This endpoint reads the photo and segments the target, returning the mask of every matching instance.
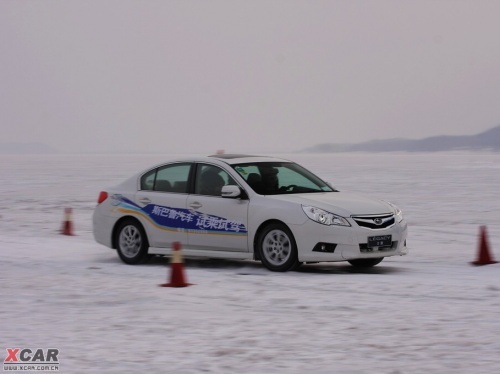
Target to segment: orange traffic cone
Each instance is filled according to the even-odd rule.
[[[70,208],[65,208],[64,219],[62,226],[61,233],[63,235],[74,236],[73,232],[72,213],[72,209]]]
[[[471,264],[476,265],[481,265],[494,264],[498,262],[496,260],[495,262],[490,254],[489,245],[485,226],[480,226],[480,232],[478,252],[478,259]]]
[[[186,287],[192,285],[186,282],[186,279],[184,275],[184,269],[181,251],[181,242],[173,242],[172,247],[173,253],[172,251],[171,266],[171,271],[170,282],[159,285],[165,287]]]

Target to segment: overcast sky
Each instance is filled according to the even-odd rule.
[[[182,152],[211,153],[223,148],[228,152],[282,152],[295,151],[321,143],[339,143],[398,137],[417,138],[446,134],[474,134],[500,124],[500,1],[421,0],[263,1],[154,1],[130,0],[16,1],[0,0],[0,142],[41,142],[63,152],[145,151],[173,153]]]

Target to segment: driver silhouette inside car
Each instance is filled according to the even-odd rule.
[[[200,181],[200,186],[199,193],[203,195],[216,196],[220,196],[222,188],[225,184],[224,180],[215,170],[209,170],[204,172],[201,176]]]
[[[265,168],[261,168],[260,171],[262,179],[262,194],[272,194],[276,193],[279,189],[278,176],[278,169],[271,167],[267,167]]]

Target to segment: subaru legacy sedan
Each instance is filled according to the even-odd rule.
[[[292,270],[302,263],[347,261],[355,267],[371,267],[381,262],[384,257],[407,254],[407,224],[399,208],[388,202],[338,190],[305,168],[289,160],[271,157],[225,154],[170,161],[150,168],[135,175],[116,186],[100,192],[93,216],[93,229],[95,241],[116,250],[122,261],[128,264],[138,264],[152,255],[172,255],[172,242],[180,242],[185,256],[190,257],[259,260],[268,269],[274,271]]]

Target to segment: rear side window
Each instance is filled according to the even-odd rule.
[[[143,175],[141,179],[141,190],[149,190],[163,192],[188,193],[188,181],[191,164],[173,164],[160,167],[149,172]]]
[[[156,174],[157,169],[153,169],[155,170],[150,171],[142,176],[140,189],[143,190],[153,190]]]

